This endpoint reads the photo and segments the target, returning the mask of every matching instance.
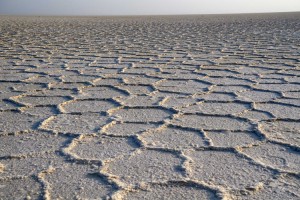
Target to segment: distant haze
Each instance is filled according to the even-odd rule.
[[[153,15],[186,14],[207,14],[230,13],[249,13],[272,12],[279,12],[300,11],[300,0],[0,0],[0,14],[3,15]]]

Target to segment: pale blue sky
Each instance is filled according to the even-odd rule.
[[[84,15],[146,15],[169,14],[202,14],[225,13],[241,13],[264,12],[277,12],[300,11],[300,0],[0,0],[0,14],[5,15]]]

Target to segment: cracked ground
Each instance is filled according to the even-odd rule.
[[[300,199],[300,23],[300,13],[282,14],[134,17],[0,17],[0,189],[0,199],[246,199]]]

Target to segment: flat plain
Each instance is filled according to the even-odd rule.
[[[110,17],[0,17],[0,199],[246,199],[300,199],[300,13],[283,13],[279,14],[158,16]]]

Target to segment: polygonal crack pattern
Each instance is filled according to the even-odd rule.
[[[196,151],[188,152],[187,154],[193,161],[190,166],[192,171],[190,176],[196,179],[203,180],[206,182],[211,183],[225,187],[235,189],[255,188],[259,184],[268,180],[272,178],[272,172],[264,167],[253,164],[249,161],[241,156],[235,154],[231,152],[221,151],[217,151],[213,150],[211,151]]]
[[[152,182],[163,181],[167,179],[174,180],[179,180],[184,177],[182,175],[182,170],[180,170],[180,166],[183,160],[177,155],[170,152],[161,151],[155,150],[140,150],[142,151],[137,151],[129,157],[128,156],[115,160],[114,160],[106,165],[105,173],[113,175],[116,175],[121,182],[132,185],[137,185],[143,182]]]
[[[0,199],[162,199],[250,199],[300,199],[300,162],[300,104],[299,35],[300,13],[289,14],[252,15],[155,17],[99,17],[92,18],[36,17],[0,17],[0,170]]]
[[[197,199],[210,200],[217,199],[217,196],[213,193],[215,192],[207,190],[207,188],[203,188],[195,183],[177,182],[171,182],[167,183],[161,184],[156,184],[150,185],[142,190],[138,190],[128,194],[125,198],[126,199],[144,199],[146,200],[159,199],[163,196],[167,198],[164,199],[176,199],[180,200],[191,199]]]

